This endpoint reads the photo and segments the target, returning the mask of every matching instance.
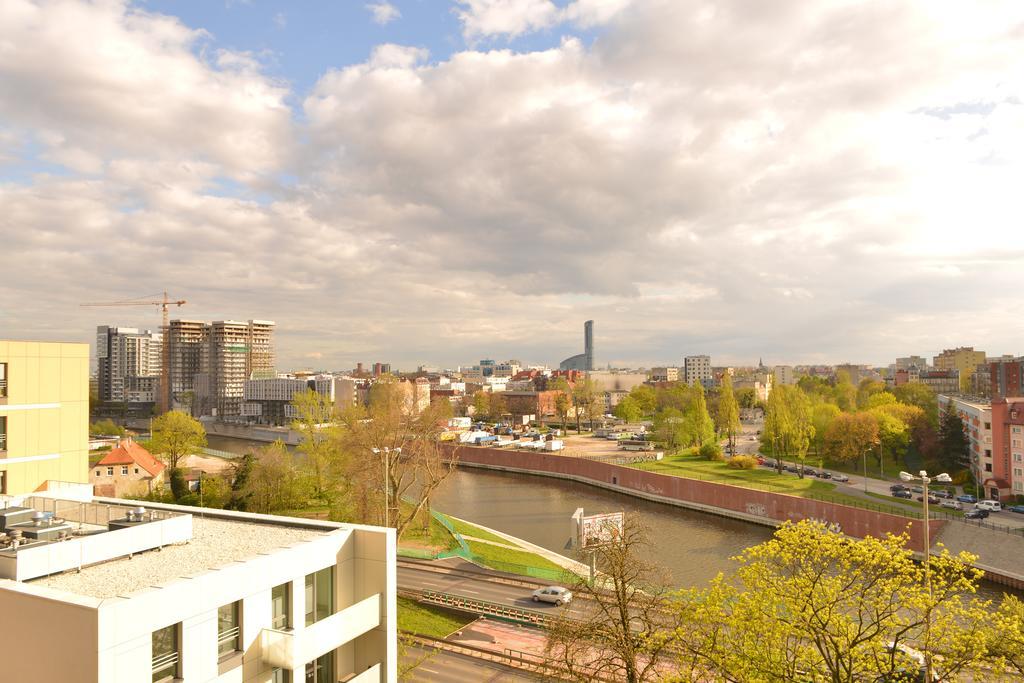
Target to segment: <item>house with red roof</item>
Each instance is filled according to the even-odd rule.
[[[164,481],[166,466],[147,450],[128,437],[122,440],[96,464],[90,469],[89,480],[94,487],[94,496],[121,497],[135,495],[143,495],[162,485]]]

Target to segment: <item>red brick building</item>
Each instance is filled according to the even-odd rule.
[[[534,415],[538,418],[556,416],[555,399],[560,392],[556,391],[506,391],[501,394],[504,398],[508,412],[515,416]]]
[[[1024,395],[1021,384],[1021,379],[1024,372],[1024,358],[1016,358],[1012,360],[1002,360],[989,363],[991,393],[993,397],[1014,397]]]
[[[991,477],[984,481],[985,492],[984,498],[1006,498],[1012,495],[1024,495],[1024,398],[1010,398],[1000,397],[992,400],[992,461],[993,471]]]

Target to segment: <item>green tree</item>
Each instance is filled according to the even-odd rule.
[[[741,388],[735,391],[735,394],[738,405],[741,409],[751,409],[756,407],[757,401],[756,391],[752,388]]]
[[[823,448],[824,437],[830,425],[841,413],[837,405],[831,403],[819,402],[812,408],[812,423],[815,430],[814,441],[815,455],[821,458]]]
[[[643,413],[637,401],[629,395],[627,395],[619,401],[613,410],[613,414],[628,423],[637,422],[643,417]]]
[[[857,409],[864,409],[868,407],[870,399],[876,395],[885,392],[886,386],[884,382],[873,380],[869,378],[865,378],[858,384],[856,403]]]
[[[173,471],[177,469],[181,459],[206,447],[207,443],[205,430],[201,423],[182,411],[170,411],[154,419],[152,423],[152,435],[151,444],[155,452],[162,458],[169,469]]]
[[[916,406],[921,409],[926,417],[933,426],[937,426],[939,413],[936,394],[925,384],[918,382],[912,382],[893,388],[893,393],[898,401],[905,404]]]
[[[657,393],[653,387],[645,384],[641,384],[633,388],[630,392],[629,396],[635,400],[640,408],[644,416],[650,416],[654,414],[657,409]]]
[[[877,449],[879,442],[878,422],[872,414],[865,412],[856,413],[842,413],[833,420],[825,434],[823,445],[826,457],[837,462],[853,462],[860,458],[870,449]]]
[[[473,396],[474,417],[478,420],[481,420],[490,415],[490,400],[491,394],[481,389],[476,392]]]
[[[878,437],[879,441],[878,448],[873,450],[881,470],[884,454],[888,454],[896,463],[903,462],[910,442],[910,429],[906,424],[883,406],[866,411],[875,418],[878,428]]]
[[[554,404],[555,410],[560,419],[562,429],[567,430],[567,418],[571,405],[571,388],[565,377],[558,377],[549,388],[560,393],[555,395]]]
[[[122,437],[127,433],[124,427],[116,424],[110,418],[106,418],[90,424],[89,431],[90,435],[99,436],[106,436],[111,437],[115,436]]]
[[[579,431],[581,414],[587,417],[591,431],[593,428],[593,423],[599,403],[603,400],[603,393],[597,383],[588,376],[576,382],[573,391],[573,400],[577,414],[577,430]]]
[[[905,653],[908,647],[930,654],[941,680],[954,680],[961,673],[979,666],[988,655],[985,627],[992,620],[985,603],[973,597],[981,572],[969,566],[977,557],[964,553],[954,556],[945,551],[930,558],[930,591],[925,587],[924,571],[907,547],[908,535],[854,540],[832,532],[821,523],[805,521],[782,526],[770,541],[743,551],[735,577],[718,576],[708,588],[683,591],[673,611],[681,622],[675,643],[680,653],[677,680],[772,681],[827,681],[836,682],[917,680],[918,665]]]
[[[719,434],[726,436],[730,453],[735,453],[735,439],[741,428],[741,424],[739,416],[739,407],[732,389],[732,377],[726,372],[722,378],[722,383],[719,398],[716,424]]]
[[[295,394],[291,403],[296,415],[290,427],[300,434],[298,450],[303,456],[302,466],[308,471],[313,497],[329,503],[331,495],[339,491],[337,479],[343,475],[345,469],[339,436],[339,430],[334,402],[327,396],[311,389]]]
[[[764,425],[762,432],[762,448],[769,449],[772,454],[779,457],[777,466],[781,472],[782,458],[803,461],[806,457],[814,433],[810,401],[804,392],[795,386],[780,385],[774,388],[770,395],[766,407]],[[799,477],[803,477],[802,466],[799,470]]]
[[[857,389],[852,383],[851,378],[848,372],[844,370],[839,370],[836,374],[836,383],[833,392],[835,397],[835,401],[841,410],[845,412],[854,410],[856,406],[857,394]]]
[[[654,433],[656,440],[666,445],[670,449],[676,449],[689,443],[686,419],[681,411],[675,408],[666,408],[659,411],[654,418]]]
[[[247,452],[242,457],[235,465],[234,474],[231,485],[231,490],[228,501],[225,507],[233,510],[246,511],[248,508],[248,503],[245,492],[249,477],[255,464],[255,455],[251,452]]]
[[[685,414],[689,439],[689,444],[699,447],[707,442],[715,440],[715,427],[707,408],[706,397],[704,389],[700,383],[695,381],[691,389],[692,400]]]
[[[946,405],[940,417],[938,434],[939,446],[938,454],[939,464],[944,468],[950,470],[960,469],[969,458],[969,440],[965,432],[963,423],[956,411],[951,400]]]
[[[256,454],[252,468],[247,477],[243,494],[249,511],[266,514],[305,507],[311,490],[309,486],[310,477],[302,472],[293,455],[281,441],[277,441],[263,448]]]

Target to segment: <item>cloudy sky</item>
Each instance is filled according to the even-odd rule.
[[[683,354],[711,353],[715,362],[888,362],[965,343],[995,354],[1024,352],[1024,2],[809,0],[339,0],[301,3],[254,0],[2,1],[0,15],[0,337],[90,340],[96,324],[157,325],[158,311],[141,308],[82,309],[79,303],[134,298],[165,290],[187,300],[186,317],[276,320],[280,367],[346,368],[358,361],[452,365],[489,357],[553,363],[582,349],[582,321],[595,318],[598,362],[622,364],[680,363]]]

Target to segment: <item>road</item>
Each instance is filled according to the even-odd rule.
[[[423,660],[410,674],[407,680],[419,683],[464,683],[470,681],[486,683],[531,683],[540,679],[495,663],[477,659],[454,653],[415,646],[409,646],[403,654],[403,666],[418,661]],[[429,654],[428,659],[422,659]]]

